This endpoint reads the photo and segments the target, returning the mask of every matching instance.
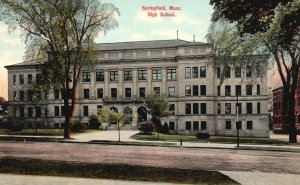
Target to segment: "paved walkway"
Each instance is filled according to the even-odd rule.
[[[72,141],[81,142],[104,141],[118,141],[118,131],[112,130],[108,130],[110,131],[105,131],[89,133],[76,135],[73,138],[75,139]],[[300,152],[300,147],[298,146],[287,146],[255,144],[240,144],[240,148],[243,149],[248,149],[269,150],[278,150],[289,151]],[[221,148],[232,149],[236,148],[237,144],[212,143],[190,142],[189,142],[183,142],[182,145],[184,147],[190,147],[211,148]],[[175,146],[180,146],[180,141],[176,142],[154,141],[149,141],[135,140],[130,138],[131,136],[136,134],[140,132],[138,131],[126,130],[121,131],[120,133],[121,141],[130,142],[138,142],[145,143],[149,142],[154,143],[169,143]]]

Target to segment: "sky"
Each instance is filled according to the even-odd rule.
[[[96,40],[97,43],[110,42],[142,41],[145,40],[154,40],[177,39],[177,29],[178,31],[179,39],[191,41],[193,40],[193,34],[195,34],[195,40],[205,42],[205,37],[210,23],[210,19],[213,9],[209,4],[209,0],[102,0],[103,3],[112,3],[119,9],[120,15],[117,19],[119,25],[116,29],[108,31],[105,35],[101,33]],[[7,26],[3,23],[0,22],[0,96],[7,98],[7,71],[4,66],[13,64],[23,62],[23,57],[26,45],[22,39],[19,30],[8,34]],[[148,11],[142,10],[142,6],[149,7],[164,6],[169,10],[169,6],[180,7],[180,10],[172,11],[162,11],[165,12],[174,13],[175,17],[160,17],[160,11]],[[157,12],[157,17],[148,16],[148,12]]]
[[[105,35],[101,33],[96,40],[97,43],[134,41],[156,40],[177,39],[177,29],[179,39],[190,41],[193,41],[193,36],[195,33],[195,41],[206,42],[205,36],[209,27],[211,15],[213,11],[213,7],[209,5],[209,0],[102,0],[103,3],[112,3],[119,9],[120,15],[117,19],[119,25],[116,29],[108,31]],[[4,24],[0,22],[0,96],[7,98],[7,71],[4,66],[13,64],[23,62],[23,57],[25,50],[25,44],[20,36],[20,32],[16,31],[12,33],[8,33],[7,28]],[[147,7],[165,6],[167,10],[170,6],[179,7],[180,10],[171,11],[169,10],[162,12],[174,13],[175,17],[160,17],[160,11],[148,11],[142,10],[142,6]],[[148,16],[148,12],[157,13],[157,17]]]

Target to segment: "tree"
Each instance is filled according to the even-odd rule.
[[[238,0],[211,0],[210,2],[214,7],[214,12],[213,19],[214,21],[222,19],[226,19],[237,24],[237,28],[241,36],[242,35],[251,35],[257,37],[264,45],[268,50],[275,62],[282,82],[283,88],[285,94],[283,104],[284,102],[284,120],[289,126],[289,143],[297,143],[297,134],[295,126],[295,100],[294,98],[296,89],[300,63],[300,0],[269,0],[265,1],[255,0],[250,1]]]
[[[7,110],[8,103],[6,99],[5,98],[0,96],[0,107],[1,105],[0,109],[2,106],[3,110]]]
[[[112,123],[116,123],[118,128],[118,136],[119,140],[118,140],[120,143],[120,123],[125,123],[130,121],[134,118],[133,117],[131,114],[121,113],[116,112],[116,111],[105,108],[101,110],[100,109],[98,116],[101,122],[106,122],[111,124]]]
[[[23,0],[16,1],[14,0],[2,0],[0,3],[0,17],[9,27],[12,31],[20,28],[23,37],[27,46],[26,56],[28,60],[33,60],[37,59],[40,62],[39,69],[42,73],[42,83],[48,90],[61,89],[62,91],[65,110],[65,119],[64,138],[70,138],[69,131],[71,120],[75,105],[76,90],[80,75],[83,67],[92,67],[96,58],[94,54],[94,41],[100,32],[106,32],[110,29],[117,28],[117,23],[114,18],[119,14],[118,10],[113,4],[107,3],[102,4],[96,0]],[[40,60],[47,58],[49,60]]]
[[[168,117],[170,114],[169,109],[169,105],[167,100],[165,96],[157,94],[152,94],[148,96],[147,96],[145,100],[145,103],[147,108],[149,112],[152,116],[151,121],[153,122],[156,127],[158,134],[158,140],[159,138],[159,134],[161,126],[161,118]]]

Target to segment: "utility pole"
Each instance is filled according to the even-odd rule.
[[[236,93],[236,99],[237,97],[236,102],[236,122],[237,136],[237,147],[239,147],[239,116],[238,118],[239,114],[238,116],[239,112],[238,99],[238,93]]]

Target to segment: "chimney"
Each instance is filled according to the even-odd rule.
[[[193,42],[195,42],[195,34],[193,34]]]
[[[177,41],[178,39],[178,29],[177,31]]]

